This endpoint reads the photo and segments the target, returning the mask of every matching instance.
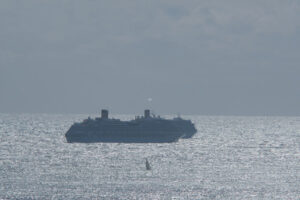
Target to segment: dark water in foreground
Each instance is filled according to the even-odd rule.
[[[74,121],[80,121],[88,115],[24,115],[0,114],[0,199],[16,199],[20,198],[45,199],[300,199],[300,117],[224,117],[188,116],[196,125],[198,132],[192,139],[182,140],[176,143],[158,144],[113,144],[109,143],[81,144],[68,144],[65,139],[64,134]],[[149,160],[152,170],[148,172],[145,168],[145,157]],[[133,116],[119,116],[125,119]]]

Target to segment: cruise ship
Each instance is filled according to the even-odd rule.
[[[144,116],[138,116],[134,119],[129,121],[122,121],[119,119],[115,119],[109,118],[108,110],[101,110],[101,116],[94,119],[90,118],[86,119],[79,123],[74,123],[70,128],[65,135],[67,142],[71,143],[75,142],[82,143],[105,142],[130,143],[155,143],[176,142],[180,138],[184,139],[191,138],[197,131],[191,120],[182,119],[180,116],[172,119],[166,119],[159,116],[151,115],[149,109],[144,110]]]

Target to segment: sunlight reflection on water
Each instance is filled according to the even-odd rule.
[[[73,122],[83,120],[87,115],[50,115],[42,114],[28,115],[0,114],[0,168],[0,198],[67,199],[89,199],[93,198],[106,199],[229,199],[300,199],[300,117],[249,117],[185,116],[193,121],[196,125],[198,132],[192,139],[180,140],[176,143],[156,144],[116,144],[106,143],[84,144],[67,144],[64,135]],[[149,160],[153,169],[149,171],[145,170],[145,157]],[[130,119],[134,116],[119,115],[114,118]]]

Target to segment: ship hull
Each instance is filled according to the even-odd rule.
[[[185,134],[181,132],[165,132],[157,131],[149,132],[151,131],[145,132],[133,132],[135,131],[123,133],[125,132],[102,132],[80,131],[68,131],[66,135],[66,138],[67,142],[72,143],[95,143],[99,142],[108,143],[169,143],[178,141],[179,138],[188,138],[184,136],[191,135],[191,133],[187,133]]]
[[[170,143],[178,141],[179,138],[177,137],[100,137],[94,136],[92,137],[68,137],[66,138],[68,143]]]

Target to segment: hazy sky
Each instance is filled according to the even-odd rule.
[[[160,114],[172,113],[214,115],[300,115],[300,0],[232,0],[222,1],[204,0],[200,1],[164,0],[155,1],[139,0],[102,1],[98,0],[0,0],[0,112],[35,113],[96,113],[103,107],[109,108],[114,113],[142,113],[144,108],[149,106],[148,98],[152,97],[151,107]]]

